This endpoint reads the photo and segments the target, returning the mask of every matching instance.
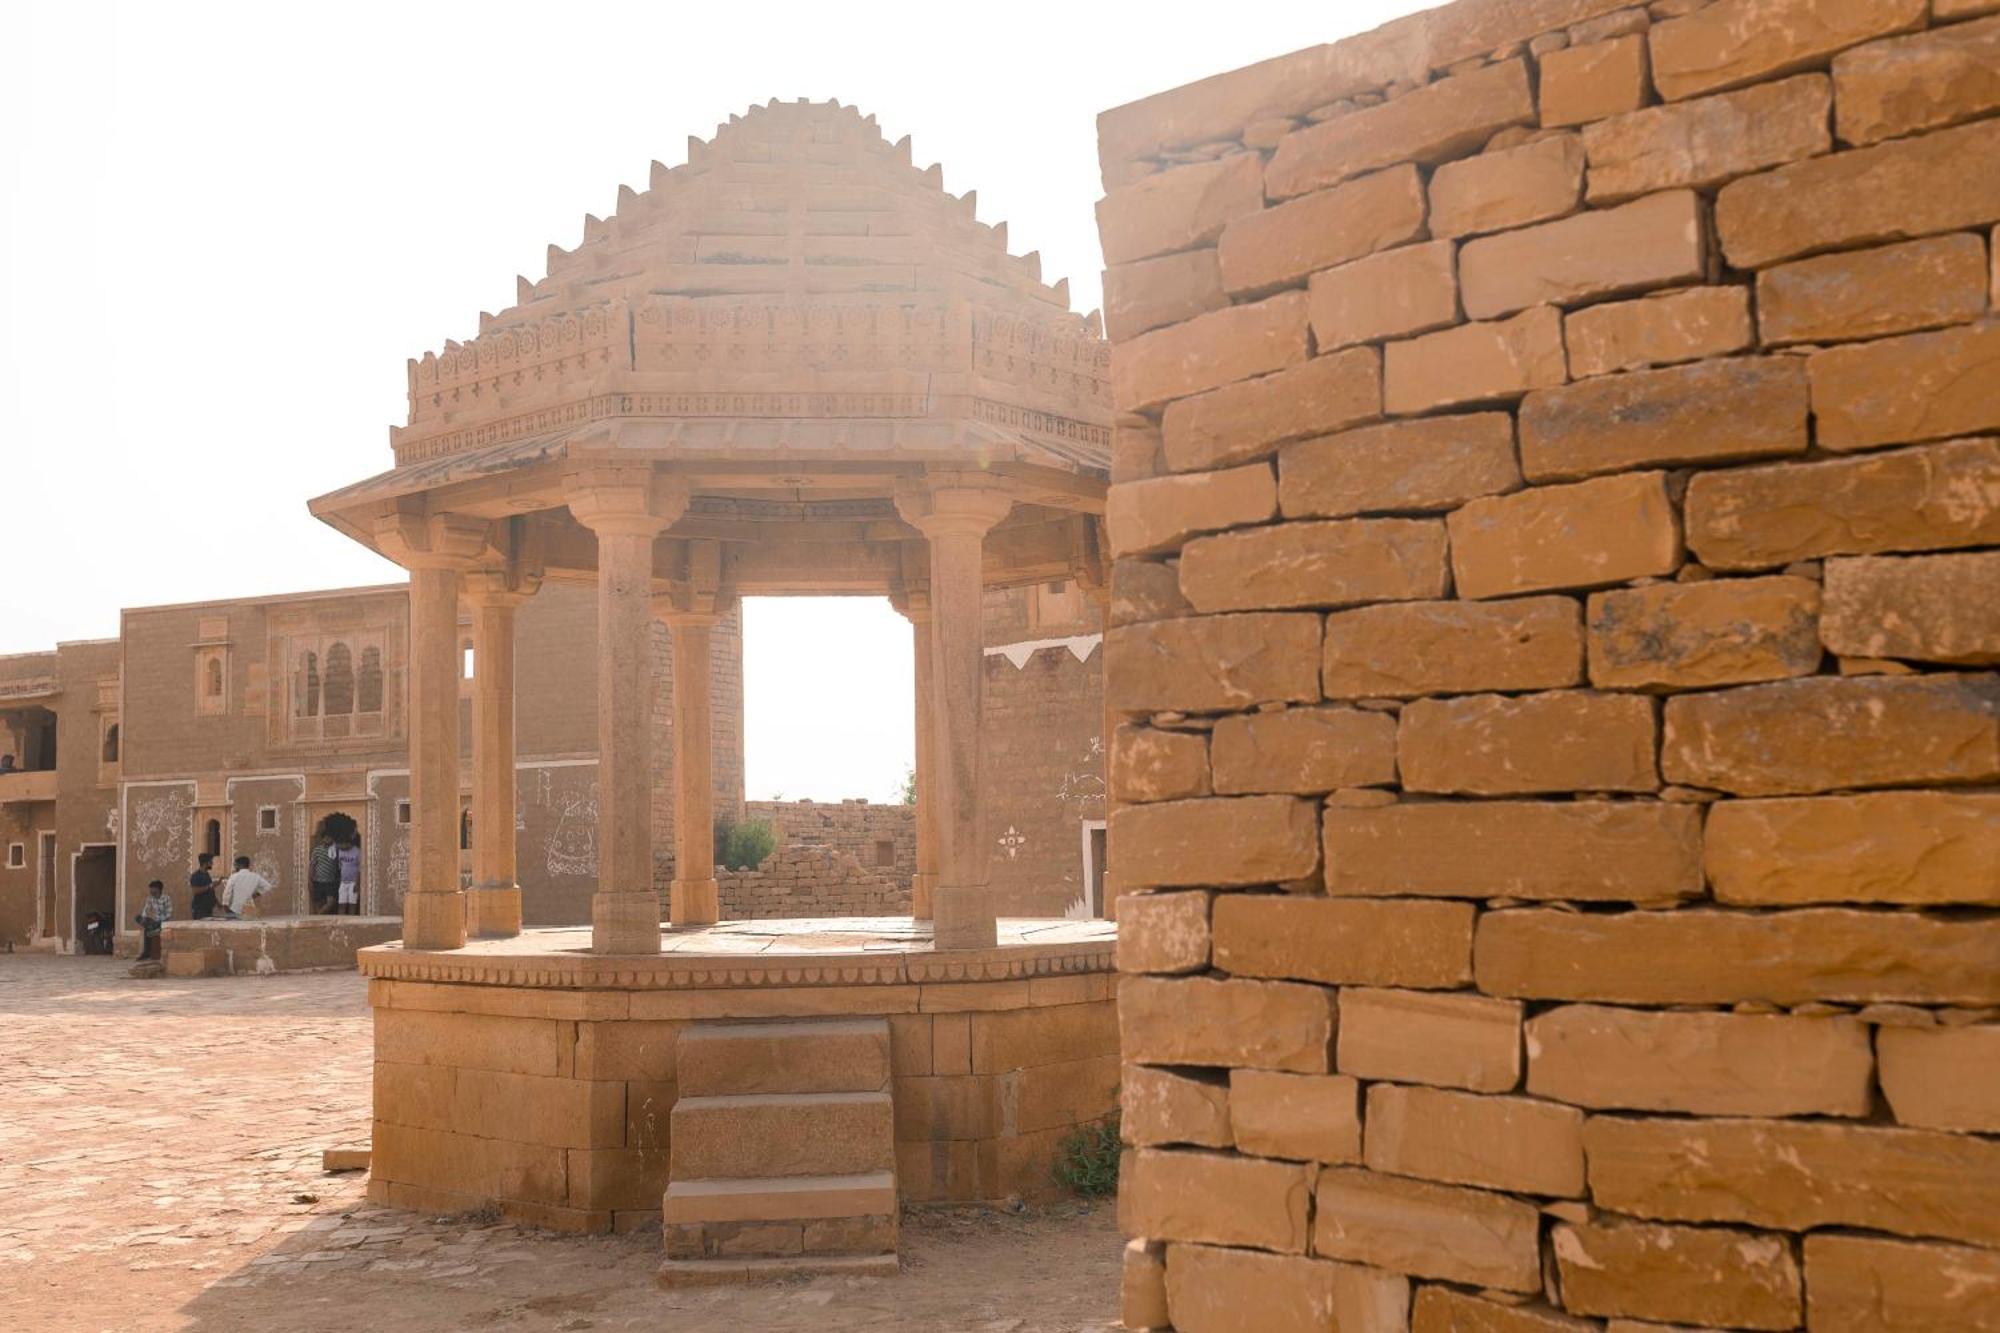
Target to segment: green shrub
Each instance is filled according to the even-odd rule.
[[[1080,1126],[1059,1143],[1052,1165],[1054,1179],[1067,1190],[1086,1197],[1108,1197],[1116,1194],[1121,1147],[1119,1118],[1115,1114],[1108,1119]]]
[[[776,847],[776,836],[769,822],[764,820],[751,820],[741,823],[718,823],[716,830],[715,859],[720,866],[733,870],[755,870]]]
[[[913,764],[906,769],[906,774],[900,788],[900,800],[903,805],[915,805],[917,800],[916,785],[916,772]]]

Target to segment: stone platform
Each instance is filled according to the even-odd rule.
[[[743,920],[664,932],[659,956],[592,955],[587,928],[534,930],[449,951],[410,950],[395,942],[361,951],[375,1017],[375,1085],[371,1199],[435,1213],[490,1207],[521,1221],[572,1231],[624,1229],[660,1222],[669,1176],[683,1030],[720,1021],[881,1018],[888,1029],[894,1187],[901,1203],[1048,1197],[1056,1192],[1049,1165],[1062,1137],[1116,1109],[1117,1065],[1111,922],[1003,919],[995,949],[934,952],[927,923],[901,918]]]
[[[265,974],[354,968],[359,950],[397,939],[402,933],[401,917],[308,915],[234,919],[171,920],[162,927],[161,956],[167,976],[186,977]]]

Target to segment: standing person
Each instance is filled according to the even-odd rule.
[[[272,885],[262,876],[250,868],[250,858],[244,854],[234,857],[235,870],[225,882],[222,893],[224,915],[230,919],[239,919],[251,903],[271,891]]]
[[[336,912],[347,915],[359,915],[360,850],[356,839],[351,837],[337,849],[336,857],[338,870],[337,903]]]
[[[323,829],[311,850],[310,871],[310,911],[315,914],[338,912],[337,897],[340,878],[334,834]]]
[[[155,879],[148,883],[148,895],[135,919],[143,931],[143,945],[140,961],[157,960],[160,955],[160,928],[164,922],[171,919],[173,910],[162,881]]]
[[[191,904],[191,917],[196,920],[213,918],[216,914],[218,906],[212,871],[214,853],[203,852],[199,854],[197,868],[190,874],[189,883],[192,891]]]

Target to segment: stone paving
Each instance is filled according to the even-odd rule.
[[[1109,1208],[1075,1205],[1022,1215],[985,1211],[913,1214],[905,1221],[903,1274],[883,1281],[819,1282],[753,1290],[662,1292],[651,1280],[661,1254],[658,1232],[616,1237],[560,1237],[481,1219],[437,1221],[365,1204],[363,1173],[324,1174],[320,1151],[367,1141],[370,1031],[363,979],[350,972],[182,981],[132,981],[120,960],[0,954],[0,1328],[31,1330],[201,1330],[671,1327],[680,1331],[858,1327],[987,1330],[991,1333],[1057,1333],[1114,1328],[1119,1242]]]

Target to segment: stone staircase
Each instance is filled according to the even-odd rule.
[[[697,1022],[682,1029],[677,1040],[678,1099],[671,1114],[669,1184],[662,1204],[667,1256],[659,1280],[669,1285],[733,1282],[802,1274],[894,1274],[898,1223],[888,1025],[884,1019],[839,1018],[758,1022]]]

